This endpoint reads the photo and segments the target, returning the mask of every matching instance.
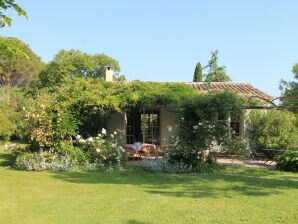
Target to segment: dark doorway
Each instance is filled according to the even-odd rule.
[[[160,143],[160,110],[154,109],[146,109],[134,108],[130,108],[127,112],[127,129],[126,138],[128,144],[132,144],[136,142],[140,142],[159,145]]]

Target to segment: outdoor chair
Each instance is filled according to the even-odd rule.
[[[154,153],[155,158],[158,158],[159,156],[163,156],[167,153],[168,149],[168,145],[160,145],[162,146],[157,146]]]
[[[135,158],[136,156],[140,158],[145,157],[150,157],[151,155],[151,153],[152,149],[154,154],[156,150],[156,146],[152,144],[150,144],[137,142],[133,144],[124,144],[123,146],[125,149],[128,156],[131,157]]]
[[[136,152],[136,151],[131,148],[124,145],[123,146],[124,150],[125,148],[125,152],[127,156],[127,157],[134,160],[136,156],[137,157],[140,157],[140,154]]]

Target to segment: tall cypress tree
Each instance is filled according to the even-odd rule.
[[[194,70],[193,82],[202,82],[203,77],[202,72],[202,67],[200,62],[199,61],[196,65],[195,72]]]

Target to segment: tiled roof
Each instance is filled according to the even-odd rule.
[[[254,96],[269,100],[273,97],[269,95],[252,86],[251,84],[247,83],[226,82],[186,82],[185,84],[192,87],[198,91],[220,90],[226,90],[241,94],[250,96]]]

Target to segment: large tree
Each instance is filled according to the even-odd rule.
[[[281,97],[282,106],[283,106],[288,109],[297,113],[298,113],[298,63],[297,63],[293,66],[292,71],[294,74],[294,81],[290,81],[288,82],[284,80],[281,80],[280,88],[282,91],[282,99]]]
[[[4,12],[2,12],[12,8],[13,9],[17,12],[19,16],[23,16],[27,19],[29,19],[29,18],[26,11],[21,8],[18,4],[16,4],[14,0],[0,0],[0,28],[5,26],[6,25],[10,26],[12,21],[12,20],[10,17],[6,16]]]
[[[193,82],[202,82],[203,76],[202,71],[202,67],[200,62],[199,61],[196,65],[195,72],[194,70]]]
[[[210,82],[226,82],[231,81],[231,79],[226,73],[226,67],[224,66],[218,66],[218,50],[214,51],[216,52],[211,52],[211,58],[208,63],[209,64],[202,69],[208,69],[208,70],[207,74],[203,75],[205,76],[205,80],[203,81]]]
[[[71,77],[92,78],[103,78],[105,74],[105,66],[112,66],[115,72],[120,72],[120,67],[118,61],[104,54],[100,54],[92,55],[84,53],[78,50],[70,49],[72,50],[61,50],[54,58],[45,68],[40,74],[39,79],[41,87],[57,85],[67,78]]]
[[[0,37],[0,54],[0,86],[25,86],[31,84],[32,80],[36,78],[41,70],[44,64],[41,60],[32,50],[28,45],[16,38],[12,37]]]

